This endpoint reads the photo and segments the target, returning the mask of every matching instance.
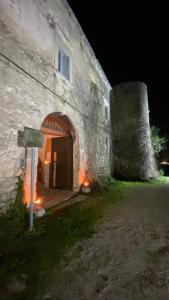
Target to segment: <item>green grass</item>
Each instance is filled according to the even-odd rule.
[[[6,217],[0,217],[0,291],[1,299],[18,299],[35,299],[36,294],[38,294],[42,291],[44,286],[47,286],[50,281],[53,268],[57,268],[58,262],[62,259],[66,259],[65,255],[66,251],[74,245],[78,241],[89,238],[95,233],[95,225],[103,220],[101,219],[111,207],[113,208],[115,203],[123,199],[123,193],[126,188],[137,186],[156,186],[167,182],[162,178],[151,183],[129,182],[117,181],[107,190],[101,189],[92,193],[88,196],[87,200],[82,203],[76,204],[61,211],[56,211],[52,210],[47,213],[46,216],[35,221],[35,229],[31,233],[28,231],[18,232],[15,227],[15,223],[10,219]],[[26,289],[18,294],[9,292],[6,287],[13,277],[18,278],[24,278],[26,285]]]
[[[154,183],[158,185],[161,184],[169,184],[169,177],[167,176],[162,176],[158,177],[155,181],[154,179]]]
[[[157,186],[157,187],[161,185],[168,184],[169,184],[169,177],[165,176],[159,176],[158,178],[150,180],[151,181],[117,181],[117,185],[120,189],[120,187],[123,188],[137,187],[141,186],[146,187],[153,187]]]

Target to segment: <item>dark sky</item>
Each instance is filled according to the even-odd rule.
[[[150,119],[151,123],[156,125],[169,134],[168,106],[169,96],[169,46],[167,45],[169,42],[169,5],[163,0],[159,1],[148,6],[148,1],[143,1],[136,0],[134,4],[128,1],[109,1],[81,0],[68,0],[68,1],[89,41],[109,80],[112,86],[120,82],[131,80],[139,80],[144,81],[147,85],[148,89],[150,113]]]

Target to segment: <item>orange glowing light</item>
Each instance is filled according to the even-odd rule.
[[[57,161],[57,152],[54,152],[54,161]]]
[[[35,202],[34,203],[37,205],[41,204],[42,203],[42,199],[37,199],[33,201]]]
[[[90,185],[89,181],[84,181],[84,186],[87,187]]]
[[[80,169],[79,176],[79,182],[81,186],[84,182],[85,180],[85,170],[82,166]]]
[[[49,163],[46,159],[44,162],[45,166],[46,165]]]
[[[24,182],[24,197],[23,201],[25,205],[26,203],[29,208],[30,200],[30,194],[31,188],[30,184],[29,184],[26,182]],[[34,188],[34,198],[35,200],[37,196],[36,191],[36,185]]]

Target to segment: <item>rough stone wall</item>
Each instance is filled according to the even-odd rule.
[[[0,167],[0,209],[5,210],[9,202],[15,195],[16,174],[20,168],[20,160],[25,157],[24,149],[17,147],[18,130],[23,130],[25,126],[40,129],[42,122],[49,113],[60,112],[67,115],[74,127],[77,134],[79,149],[79,167],[76,166],[76,174],[74,174],[74,189],[78,189],[86,170],[90,176],[95,178],[99,175],[110,175],[110,143],[111,143],[109,122],[105,126],[104,97],[109,101],[110,86],[81,28],[66,1],[60,0],[21,0],[0,0],[0,7]],[[58,71],[58,51],[61,47],[70,58],[70,81],[66,80]]]
[[[113,87],[111,94],[111,114],[113,137],[113,166],[115,177],[136,180],[146,180],[157,175],[156,167],[151,142],[149,120],[148,98],[147,93],[147,88],[145,84],[141,82],[126,82]]]

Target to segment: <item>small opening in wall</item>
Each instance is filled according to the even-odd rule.
[[[61,74],[68,80],[70,80],[70,60],[69,56],[65,54],[65,52],[61,49],[59,49],[58,58],[58,69]]]
[[[105,141],[107,149],[108,147],[108,138],[106,136],[106,141]]]
[[[105,116],[106,122],[108,119],[108,108],[109,107],[105,106]]]

